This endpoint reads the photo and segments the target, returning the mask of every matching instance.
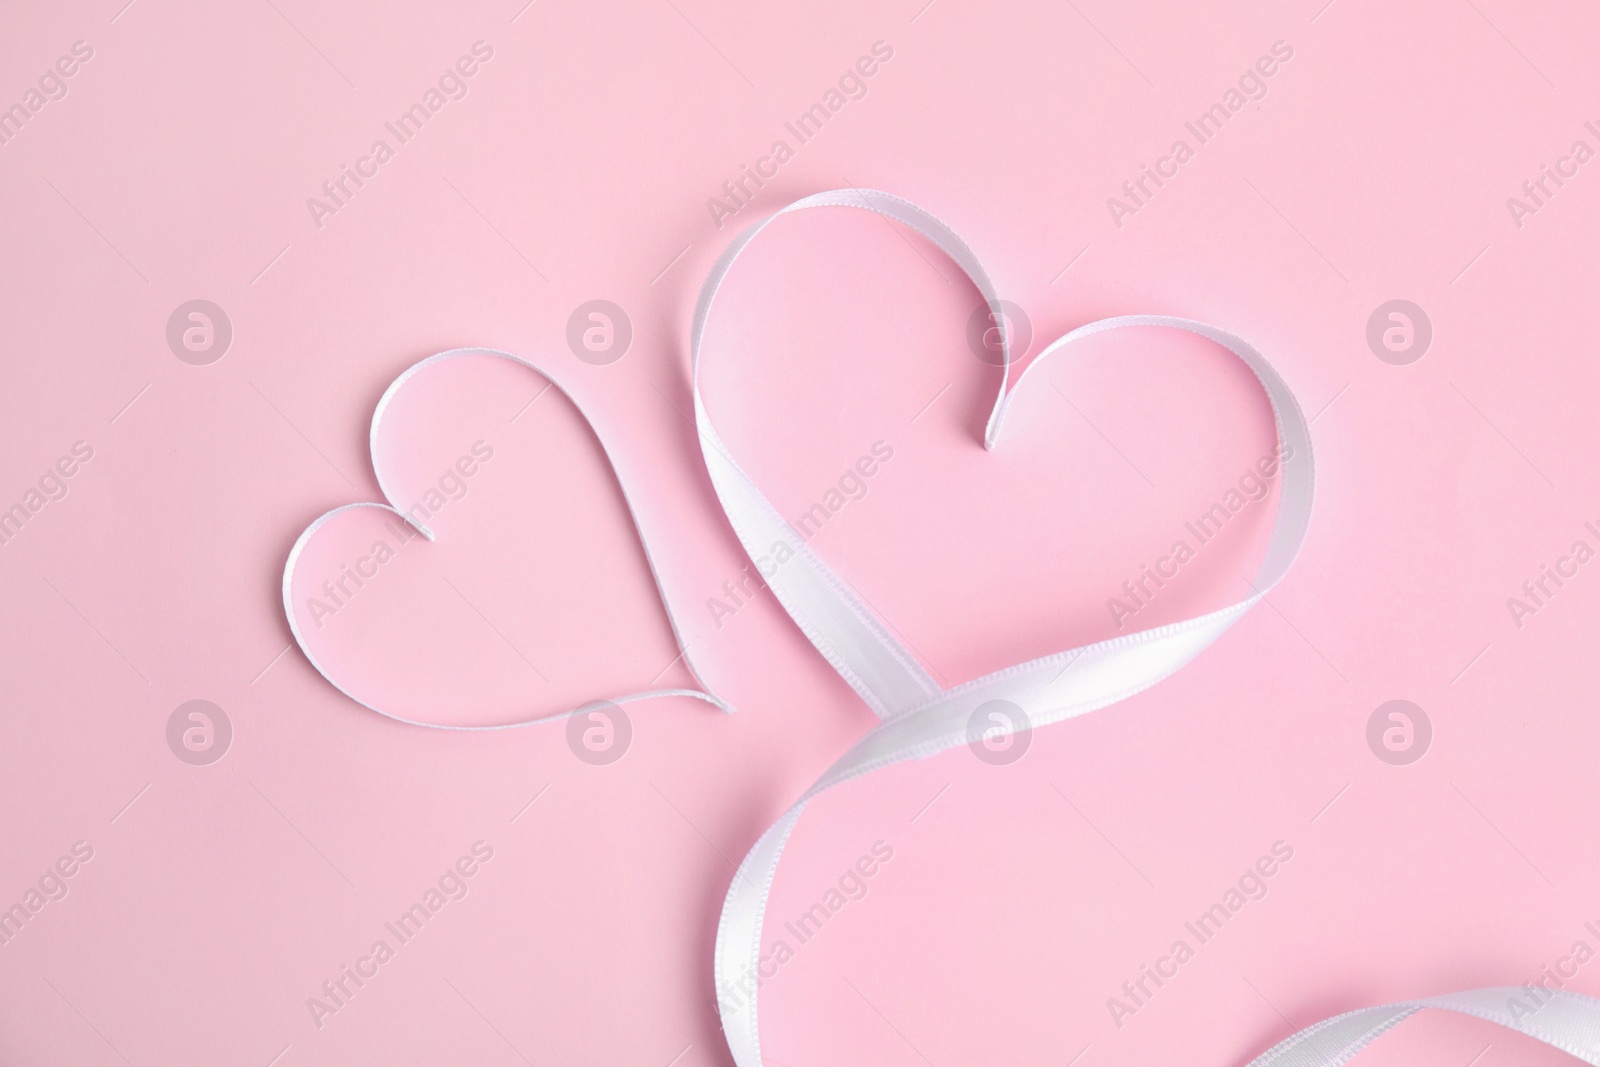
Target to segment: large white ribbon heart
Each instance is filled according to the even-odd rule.
[[[705,328],[723,281],[748,244],[780,215],[816,208],[843,207],[876,212],[921,234],[961,267],[1000,322],[1003,311],[989,278],[968,246],[943,222],[904,199],[873,190],[837,190],[803,198],[743,232],[718,259],[701,290],[691,330],[694,405],[705,461],[727,517],[753,561],[784,545],[792,559],[767,577],[770,589],[817,649],[883,721],[836,761],[753,846],[730,883],[719,926],[714,954],[719,1010],[730,1049],[738,1067],[762,1067],[756,995],[763,975],[761,948],[766,905],[785,843],[809,801],[823,791],[881,768],[966,744],[974,713],[987,706],[1001,710],[985,717],[993,736],[1044,726],[1119,702],[1171,675],[1216,640],[1283,578],[1298,553],[1311,517],[1314,473],[1309,427],[1292,392],[1266,359],[1240,338],[1205,324],[1166,316],[1140,315],[1104,319],[1073,330],[1047,346],[1012,384],[1009,331],[1002,331],[1001,379],[982,445],[993,450],[999,441],[1009,403],[1034,367],[1088,335],[1129,327],[1162,327],[1196,333],[1233,353],[1255,373],[1271,403],[1280,444],[1286,447],[1276,523],[1246,599],[1193,619],[1123,636],[1021,663],[945,690],[938,685],[876,614],[821,559],[760,491],[718,435],[700,391]],[[1383,1031],[1424,1007],[1446,1008],[1499,1022],[1600,1066],[1600,1002],[1568,992],[1545,1001],[1537,1012],[1527,1012],[1522,990],[1490,989],[1357,1011],[1307,1028],[1258,1058],[1253,1067],[1331,1067],[1342,1064]]]

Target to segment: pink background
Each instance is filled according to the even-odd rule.
[[[0,509],[12,506],[79,440],[94,455],[0,552],[2,908],[82,840],[94,855],[0,952],[0,1059],[9,1064],[728,1063],[712,1004],[710,945],[732,862],[873,718],[765,594],[717,625],[705,604],[747,561],[716,508],[688,421],[686,328],[699,280],[739,227],[810,191],[860,184],[907,195],[954,225],[1032,322],[1035,343],[1107,314],[1161,311],[1244,334],[1272,358],[1315,419],[1319,506],[1302,559],[1280,590],[1181,674],[1122,706],[1035,734],[1023,760],[995,768],[961,750],[878,774],[814,803],[792,840],[770,905],[769,942],[880,839],[895,857],[762,991],[769,1064],[1240,1064],[1302,1025],[1368,1003],[1534,979],[1600,921],[1593,701],[1600,581],[1587,566],[1519,629],[1505,603],[1598,520],[1588,323],[1600,236],[1592,162],[1519,227],[1505,203],[1600,119],[1596,14],[1578,3],[1046,4],[465,3],[434,7],[118,0],[6,12],[0,37],[0,107],[19,100],[79,40],[94,54],[1,150]],[[996,453],[977,446],[994,379],[963,340],[976,297],[946,261],[878,218],[840,211],[784,219],[742,263],[711,334],[708,399],[732,445],[787,515],[803,512],[879,439],[895,454],[815,542],[945,681],[1117,633],[1106,603],[1273,443],[1264,403],[1250,377],[1206,345],[1146,331],[1107,338],[1031,378]],[[291,645],[277,590],[288,546],[325,509],[378,497],[366,437],[374,402],[398,372],[429,353],[464,344],[502,347],[541,363],[585,406],[617,459],[697,663],[738,716],[683,699],[631,705],[632,748],[607,767],[575,759],[562,723],[483,735],[395,725],[340,696]],[[533,372],[473,360],[441,368],[395,415],[396,481],[422,487],[481,439],[495,449],[425,546],[409,547],[319,634],[342,675],[393,710],[440,722],[502,722],[649,685],[688,683],[619,497],[586,427]],[[1295,850],[1269,889],[1118,1027],[1105,1004],[1280,839]],[[1559,1063],[1564,1057],[1470,1020],[1414,1019],[1361,1057],[1365,1064]],[[1136,619],[1140,628],[1234,600],[1270,523],[1271,503],[1252,506]],[[1252,101],[1119,228],[1105,204],[1280,40],[1294,50]],[[479,40],[494,50],[466,87],[320,228],[306,205]],[[306,1004],[480,840],[494,858],[343,1007],[318,1025]],[[723,227],[706,205],[879,40],[894,57]],[[1365,742],[1372,709],[1395,697],[1416,701],[1433,722],[1432,749],[1408,767],[1381,763]],[[620,362],[590,366],[566,347],[567,316],[595,297],[624,307],[635,337]],[[1364,339],[1372,310],[1400,297],[1427,311],[1434,341],[1411,366],[1381,363]],[[219,362],[194,367],[167,348],[167,317],[195,297],[225,309],[234,339]],[[168,749],[167,718],[193,698],[223,707],[235,733],[221,761],[192,767]],[[318,566],[336,565],[373,532],[361,511],[318,542]],[[1570,987],[1600,994],[1600,962],[1588,962]]]

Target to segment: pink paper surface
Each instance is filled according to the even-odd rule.
[[[1193,665],[1130,702],[1033,734],[1021,760],[996,767],[963,749],[881,772],[814,802],[787,847],[765,933],[795,950],[761,992],[768,1064],[1241,1064],[1305,1024],[1368,1004],[1568,973],[1567,988],[1600,994],[1594,633],[1600,622],[1600,508],[1589,315],[1596,273],[1600,15],[1576,3],[1002,4],[475,3],[395,6],[119,0],[13,8],[1,41],[0,142],[0,511],[0,677],[4,683],[0,908],[0,1054],[4,1064],[724,1064],[710,944],[732,868],[764,829],[874,718],[763,591],[714,500],[690,418],[687,327],[700,280],[737,231],[803,194],[855,184],[910,197],[960,231],[1028,321],[1032,355],[1062,331],[1106,315],[1151,312],[1198,318],[1247,337],[1277,365],[1314,421],[1318,512],[1289,579]],[[980,447],[996,374],[967,343],[977,294],[921,239],[863,212],[786,217],[742,259],[709,330],[706,398],[731,446],[787,517],[828,510],[813,543],[944,683],[1237,600],[1270,528],[1276,496],[1248,503],[1131,616],[1108,607],[1274,447],[1270,413],[1250,374],[1205,342],[1142,329],[1099,339],[1031,375],[995,452]],[[291,644],[278,589],[289,546],[324,510],[379,498],[367,436],[376,399],[407,365],[456,346],[500,347],[544,366],[595,422],[532,371],[481,358],[438,366],[401,399],[381,443],[399,495],[441,493],[433,543],[400,540],[371,509],[346,512],[307,553],[313,587],[391,538],[397,550],[310,637],[340,680],[394,713],[446,724],[507,722],[653,686],[690,686],[618,487],[626,486],[694,660],[736,716],[684,698],[632,705],[622,758],[587,762],[565,722],[474,735],[398,725],[342,697]],[[1417,1017],[1360,1056],[1367,1064],[1558,1064],[1564,1056],[1470,1019]],[[1413,701],[1432,728],[1423,758],[1391,764],[1369,744],[1369,718],[1388,700]],[[611,363],[569,345],[569,319],[595,299],[624,309],[632,340]],[[1382,344],[1394,300],[1422,309],[1431,340]],[[1250,899],[1204,944],[1187,928],[1242,881]],[[1159,987],[1143,976],[1183,940],[1193,951]],[[803,942],[787,928],[821,902],[830,918]],[[427,922],[391,930],[419,902]]]

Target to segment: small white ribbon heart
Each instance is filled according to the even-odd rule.
[[[665,688],[601,697],[573,708],[539,714],[513,722],[484,725],[450,725],[420,721],[394,714],[352,693],[316,655],[301,628],[301,612],[296,609],[296,570],[306,547],[324,526],[342,513],[356,509],[369,508],[400,517],[429,541],[436,539],[432,530],[410,512],[400,510],[381,460],[380,437],[386,415],[395,397],[425,369],[449,360],[477,356],[495,357],[529,368],[546,379],[570,402],[595,434],[605,458],[615,475],[616,467],[602,437],[580,404],[540,367],[530,361],[502,351],[480,348],[461,348],[435,354],[407,368],[388,386],[375,408],[369,438],[369,448],[378,485],[388,503],[363,502],[344,505],[324,513],[307,526],[289,551],[282,580],[282,600],[291,633],[309,662],[336,689],[355,702],[386,717],[412,725],[441,729],[478,731],[516,728],[569,717],[602,702],[620,705],[662,697],[689,697],[707,702],[728,713],[734,709],[708,689],[687,650],[657,567],[625,484],[617,478],[629,516],[639,537],[659,598],[686,667],[703,689]]]

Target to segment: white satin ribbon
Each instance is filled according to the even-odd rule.
[[[923,235],[959,266],[999,317],[1000,300],[972,250],[945,223],[908,201],[876,190],[837,190],[803,198],[744,231],[717,260],[702,288],[692,323],[691,344],[694,407],[705,461],[723,510],[753,560],[782,542],[795,557],[766,579],[778,600],[823,656],[883,720],[834,763],[758,841],[741,863],[725,899],[714,951],[715,977],[724,1033],[737,1067],[762,1067],[757,999],[763,926],[767,903],[784,844],[808,802],[822,791],[885,766],[930,755],[968,742],[967,725],[974,710],[995,699],[1021,707],[1029,726],[1040,727],[1117,703],[1171,675],[1218,638],[1282,579],[1297,555],[1312,515],[1313,469],[1309,428],[1294,395],[1270,364],[1241,338],[1199,322],[1157,315],[1122,316],[1087,324],[1057,339],[1010,385],[1012,356],[1006,331],[1002,331],[1001,383],[985,430],[984,448],[996,448],[1010,399],[1034,367],[1087,335],[1127,327],[1166,327],[1200,335],[1231,351],[1255,373],[1271,403],[1280,442],[1288,445],[1274,529],[1246,599],[1196,618],[1045,656],[942,691],[871,609],[817,556],[742,470],[715,428],[701,393],[700,378],[705,327],[722,284],[744,247],[779,216],[822,206],[874,211]],[[1441,1007],[1490,1019],[1600,1064],[1600,1001],[1565,993],[1525,1019],[1498,1002],[1505,990],[1485,990],[1353,1012],[1303,1030],[1256,1060],[1253,1067],[1336,1067],[1385,1030],[1424,1007]],[[1002,715],[992,733],[1011,733],[1019,722]]]
[[[1447,1010],[1493,1022],[1556,1047],[1590,1065],[1600,1065],[1600,1000],[1563,990],[1540,990],[1536,1003],[1525,988],[1496,987],[1360,1009],[1319,1022],[1301,1030],[1251,1062],[1250,1067],[1340,1067],[1379,1036],[1416,1012],[1430,1008]]]
[[[426,358],[406,369],[388,386],[376,406],[369,435],[369,447],[376,479],[388,504],[360,502],[334,508],[315,519],[296,540],[286,559],[281,588],[283,605],[291,634],[310,663],[333,687],[353,701],[381,715],[406,724],[444,730],[475,731],[511,729],[568,717],[593,706],[592,702],[551,714],[539,714],[514,722],[486,725],[449,725],[415,720],[386,711],[349,691],[318,659],[300,628],[293,602],[295,573],[306,545],[324,525],[341,513],[358,508],[371,508],[400,517],[430,542],[436,539],[431,529],[408,514],[410,509],[397,505],[380,458],[379,438],[391,401],[421,371],[437,363],[470,356],[482,356],[503,359],[531,369],[567,398],[593,431],[609,466],[616,475],[631,520],[637,532],[659,597],[685,666],[703,689],[663,688],[600,698],[618,705],[664,697],[677,696],[703,700],[730,714],[734,709],[707,688],[681,636],[679,627],[635,507],[603,437],[578,401],[561,387],[554,377],[529,360],[495,349],[463,348],[445,351]]]
[[[1205,324],[1166,316],[1127,316],[1102,320],[1072,331],[1049,345],[1012,385],[1009,341],[1002,332],[1002,378],[984,435],[985,448],[997,447],[1008,403],[1034,366],[1080,339],[1108,329],[1163,326],[1200,335],[1231,351],[1253,370],[1271,402],[1279,438],[1291,450],[1283,468],[1278,515],[1249,597],[1196,618],[1046,656],[942,691],[875,614],[811,550],[743,472],[717,434],[699,390],[701,347],[707,320],[719,288],[742,249],[769,224],[771,217],[742,233],[717,261],[699,296],[691,337],[695,410],[706,463],[723,511],[753,559],[784,542],[795,557],[767,579],[776,596],[809,639],[883,721],[847,751],[758,841],[739,867],[726,898],[714,948],[718,991],[737,990],[749,1003],[733,1007],[719,1000],[726,1039],[738,1067],[761,1067],[756,991],[764,913],[784,843],[810,798],[829,788],[893,763],[922,758],[966,742],[971,712],[990,700],[1007,700],[1022,709],[1030,726],[1043,726],[1116,703],[1164,679],[1218,638],[1284,576],[1298,552],[1312,512],[1313,466],[1308,426],[1292,392],[1263,357],[1238,337]],[[1600,1001],[1567,992],[1500,987],[1352,1011],[1301,1030],[1253,1061],[1250,1067],[1339,1067],[1386,1030],[1423,1008],[1441,1008],[1485,1019],[1535,1038],[1600,1067]],[[311,663],[339,692],[374,712],[412,725],[455,730],[507,729],[565,717],[579,708],[498,725],[456,726],[420,722],[385,711],[350,692],[318,661],[301,632],[292,600],[295,570],[308,540],[335,515],[350,508],[369,507],[400,516],[431,541],[433,532],[394,505],[376,445],[390,400],[422,369],[436,362],[471,355],[498,357],[527,366],[561,388],[554,378],[526,359],[491,349],[469,348],[443,352],[413,365],[389,386],[375,410],[370,436],[375,474],[388,504],[355,502],[320,515],[298,538],[286,561],[282,588],[284,608],[292,635]],[[923,209],[887,193],[842,189],[807,197],[781,210],[778,215],[819,207],[849,207],[874,211],[922,233],[958,264],[999,316],[999,299],[976,257],[954,232]],[[617,476],[668,618],[691,676],[704,685],[685,645],[621,472]],[[733,710],[708,689],[662,689],[610,697],[617,704],[665,696],[687,696]],[[992,734],[1010,733],[1019,723],[1002,717],[990,719]]]

